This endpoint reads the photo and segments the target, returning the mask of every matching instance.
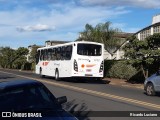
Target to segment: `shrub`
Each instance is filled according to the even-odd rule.
[[[104,63],[104,77],[109,77],[109,71],[115,63],[119,62],[115,60],[105,60]]]
[[[31,70],[34,71],[35,71],[35,69],[36,63],[34,62],[32,62],[32,65]]]
[[[136,71],[138,72],[130,78],[129,81],[129,82],[134,83],[144,83],[145,78],[143,74],[142,70],[138,70],[140,71]]]
[[[118,78],[123,79],[127,79],[128,80],[133,76],[136,74],[137,70],[133,67],[131,65],[127,64],[124,62],[118,61],[120,62],[115,63],[111,68],[108,73],[109,73],[109,77]]]
[[[22,69],[25,70],[31,70],[32,64],[33,63],[26,62],[24,65],[23,67],[22,65]]]

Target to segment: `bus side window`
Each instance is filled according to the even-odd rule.
[[[70,60],[72,55],[72,46],[67,46],[66,49],[66,60]]]
[[[44,50],[41,50],[41,56],[40,57],[41,61],[44,60]]]
[[[61,60],[61,47],[58,47],[57,55],[57,59],[60,60]]]
[[[51,54],[51,60],[55,60],[55,48],[53,48]]]
[[[65,60],[66,58],[66,54],[65,56],[66,53],[66,49],[65,51],[66,47],[64,46],[63,45],[61,52],[61,60]]]
[[[58,56],[57,58],[58,54],[58,48],[55,48],[55,60],[58,60]]]
[[[48,50],[46,48],[44,51],[44,60],[47,60],[48,58]]]
[[[50,49],[52,48],[48,49],[48,59],[50,62],[51,59],[52,49]]]

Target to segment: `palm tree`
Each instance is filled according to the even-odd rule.
[[[94,28],[92,25],[86,24],[85,29],[83,32],[80,32],[80,38],[78,40],[90,41],[103,43],[105,47],[106,50],[112,55],[114,54],[125,41],[124,39],[121,39],[116,36],[121,33],[121,30],[116,28],[112,28],[111,26],[111,22],[105,22],[107,23],[103,23],[97,24]]]

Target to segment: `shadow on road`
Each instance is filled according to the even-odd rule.
[[[156,96],[160,97],[160,92],[158,92],[157,94],[156,92]]]
[[[68,82],[75,83],[80,83],[93,84],[109,84],[110,82],[111,81],[105,80],[95,80],[91,78],[92,79],[78,78],[62,78],[58,81]],[[50,79],[54,80],[54,77],[52,77],[44,76],[46,77],[42,79],[46,79],[45,78],[52,80]]]
[[[85,103],[83,103],[77,104],[75,100],[71,100],[73,101],[70,101],[62,105],[63,109],[67,111],[72,114],[80,120],[90,120],[88,117],[89,112],[88,108]]]
[[[107,81],[103,80],[96,80],[90,79],[76,78],[69,78],[65,79],[60,79],[63,81],[75,83],[81,83],[94,84],[107,84]]]
[[[157,92],[155,96],[149,96],[145,93],[147,92],[144,92],[142,93],[149,97],[160,97],[160,92]]]
[[[12,76],[8,76],[4,75],[6,76],[0,76],[0,79],[7,79],[16,78]]]

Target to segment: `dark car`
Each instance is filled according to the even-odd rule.
[[[65,120],[77,120],[77,118],[76,118],[69,113],[62,109],[62,108],[61,104],[66,102],[67,100],[67,98],[65,96],[57,98],[44,86],[41,82],[32,80],[13,80],[15,81],[10,81],[0,82],[0,112],[2,112],[2,117],[6,117],[6,114],[3,113],[7,112],[11,113],[10,116],[11,117],[16,117],[26,119],[32,119],[34,116],[34,120],[37,118],[38,120],[41,116],[41,119],[40,120]]]

